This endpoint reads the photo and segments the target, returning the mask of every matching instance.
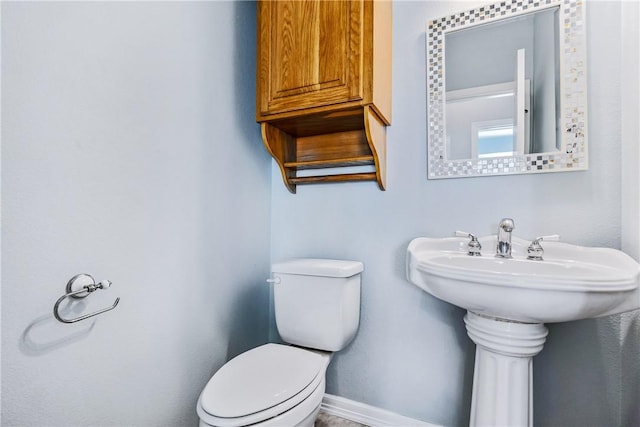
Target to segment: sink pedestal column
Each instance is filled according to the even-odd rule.
[[[476,345],[476,349],[470,422],[470,426],[533,426],[532,368],[532,358],[542,350],[548,331],[544,324],[522,323],[480,316],[468,311],[464,318],[469,336]]]

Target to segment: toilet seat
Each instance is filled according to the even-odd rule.
[[[201,419],[211,425],[223,427],[244,426],[261,422],[277,416],[293,408],[312,394],[324,380],[326,367],[329,361],[329,355],[292,346],[276,344],[266,344],[241,354],[224,365],[210,380],[202,392],[198,402],[198,413]]]

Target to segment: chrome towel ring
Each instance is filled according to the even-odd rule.
[[[70,319],[63,318],[59,313],[59,306],[67,297],[79,299],[87,297],[91,293],[99,289],[106,289],[110,287],[112,282],[108,280],[104,280],[96,284],[94,278],[88,274],[78,274],[70,279],[66,287],[66,294],[59,298],[56,302],[53,309],[53,314],[58,321],[65,323],[73,323],[90,318],[114,309],[118,305],[120,298],[116,298],[115,302],[110,306],[92,313],[74,318]]]

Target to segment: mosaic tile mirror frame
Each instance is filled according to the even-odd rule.
[[[428,119],[428,178],[433,179],[531,173],[587,170],[588,166],[587,133],[586,53],[584,0],[507,0],[495,4],[468,10],[431,21],[427,24],[427,97]],[[557,49],[559,90],[558,90],[555,149],[544,152],[519,153],[510,155],[488,156],[449,159],[447,155],[446,100],[445,69],[446,35],[456,31],[527,15],[556,7],[558,43]]]

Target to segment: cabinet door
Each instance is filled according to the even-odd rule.
[[[261,1],[258,5],[259,35],[258,54],[258,116],[360,100],[363,96],[362,69],[363,65],[363,1],[283,0],[279,1]]]

